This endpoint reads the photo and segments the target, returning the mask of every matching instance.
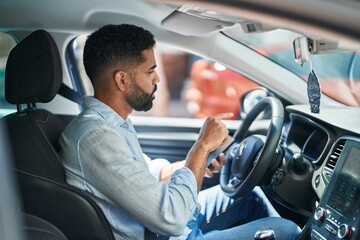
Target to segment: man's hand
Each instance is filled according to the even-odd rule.
[[[234,115],[231,113],[224,113],[211,117],[207,118],[207,119],[201,129],[199,135],[197,142],[197,144],[199,144],[203,146],[207,151],[211,152],[218,148],[219,146],[225,142],[229,133],[225,125],[219,120],[232,117]]]
[[[215,159],[212,159],[211,163],[212,163],[211,167],[207,168],[205,168],[205,174],[204,176],[208,178],[212,178],[213,177],[213,173],[217,173],[220,172],[222,164],[223,165],[225,165],[226,161],[225,155],[224,153],[220,153],[219,157],[219,161]]]
[[[209,117],[205,122],[200,131],[198,139],[193,146],[190,151],[187,157],[185,165],[187,167],[193,172],[197,181],[198,189],[199,190],[201,186],[205,173],[205,167],[209,153],[213,151],[226,141],[229,133],[225,125],[221,120],[222,119],[233,117],[233,113],[223,113],[225,114],[220,114],[213,117]],[[218,171],[220,170],[221,164],[215,160],[215,165],[213,170]],[[208,169],[209,171],[206,170],[206,175],[212,176],[212,169]],[[225,156],[220,157],[220,162],[225,161]]]

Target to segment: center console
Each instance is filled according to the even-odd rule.
[[[360,142],[353,140],[347,140],[338,161],[329,183],[312,218],[311,229],[311,240],[327,240],[332,239],[336,240],[341,239],[351,239],[355,240],[360,238],[359,230],[360,226],[360,146]]]

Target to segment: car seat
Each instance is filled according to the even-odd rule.
[[[49,102],[56,96],[62,83],[62,67],[59,53],[55,42],[49,33],[43,30],[37,30],[18,43],[10,52],[5,71],[5,98],[9,103],[17,105],[17,112],[6,116],[1,120],[5,122],[10,137],[9,140],[14,161],[13,167],[18,180],[22,206],[24,212],[43,219],[49,222],[59,229],[69,239],[115,239],[110,226],[102,211],[87,194],[65,183],[65,173],[62,162],[57,153],[59,149],[58,140],[65,126],[61,119],[47,110],[36,108],[35,104]],[[26,109],[22,109],[23,104],[27,105]]]

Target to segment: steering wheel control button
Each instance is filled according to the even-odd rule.
[[[235,190],[237,186],[241,183],[241,180],[235,177],[231,178],[233,179],[230,179],[227,185],[227,188],[230,190]]]
[[[341,224],[338,229],[337,234],[338,238],[343,239],[349,239],[352,233],[352,229],[346,224]]]
[[[283,180],[285,177],[285,173],[283,169],[278,169],[273,175],[271,180],[271,184],[273,185],[277,185],[281,184]]]
[[[276,236],[274,231],[271,229],[265,229],[263,230],[259,230],[255,233],[254,238],[256,240],[275,240]]]

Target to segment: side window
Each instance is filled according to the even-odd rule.
[[[8,35],[0,32],[0,117],[2,117],[12,112],[16,111],[16,106],[8,103],[5,99],[5,88],[4,84],[5,76],[5,70],[7,59],[11,49],[16,45],[16,43],[14,39],[13,39]]]
[[[155,98],[153,115],[160,116],[200,118],[205,118],[219,113],[230,112],[234,113],[233,119],[238,119],[240,115],[240,99],[247,91],[260,87],[256,83],[240,74],[215,62],[204,59],[198,56],[181,51],[172,49],[161,45],[156,48],[157,60],[159,66],[158,71],[161,80],[159,84],[163,86],[159,91],[160,98]]]
[[[253,81],[242,75],[226,67],[191,54],[165,46],[157,44],[155,50],[157,65],[156,69],[160,79],[153,107],[149,112],[135,112],[131,115],[146,116],[190,118],[205,118],[219,113],[230,112],[234,113],[234,119],[240,119],[240,98],[247,92],[260,86]],[[86,95],[93,95],[93,90],[90,81],[86,75],[82,62],[83,47],[86,37],[80,36],[73,42],[74,56],[77,58],[78,66],[82,82],[82,87]]]

